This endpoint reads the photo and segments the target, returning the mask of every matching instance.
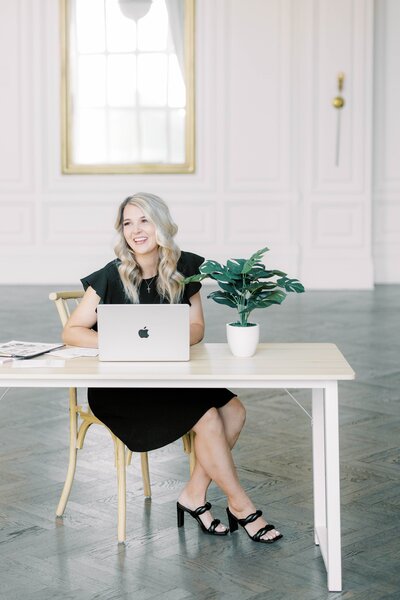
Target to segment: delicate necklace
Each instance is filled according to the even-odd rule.
[[[143,279],[144,282],[147,288],[147,293],[150,294],[150,292],[151,286],[153,282],[157,275],[151,278],[149,282],[147,280]]]

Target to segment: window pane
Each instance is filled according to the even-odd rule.
[[[180,67],[176,55],[172,54],[169,58],[168,87],[168,104],[170,107],[183,108],[186,104],[186,92]]]
[[[106,131],[105,114],[104,110],[98,109],[82,109],[77,111],[74,132],[74,155],[73,160],[78,163],[88,164],[103,163],[107,162],[106,143]]]
[[[141,51],[157,51],[166,50],[168,33],[168,14],[165,5],[165,0],[153,0],[152,6],[147,15],[138,21],[138,27],[137,31],[138,39],[138,49]]]
[[[77,94],[79,106],[105,106],[105,91],[106,87],[105,74],[105,56],[87,55],[79,57],[78,66],[78,85]]]
[[[141,157],[141,162],[166,162],[167,158],[167,140],[166,115],[163,110],[149,110],[141,112],[140,121],[140,132],[142,152]]]
[[[105,49],[105,34],[104,11],[104,5],[102,1],[96,0],[87,0],[79,2],[77,0],[73,3],[75,4],[76,24],[77,48],[79,53],[103,52]]]
[[[121,109],[113,109],[109,111],[109,161],[112,163],[118,163],[125,164],[139,161],[138,149],[136,112],[132,110]]]
[[[107,88],[108,103],[112,106],[135,106],[136,75],[136,58],[132,55],[110,55],[108,59]]]
[[[185,110],[181,109],[179,110],[174,110],[170,111],[170,152],[169,161],[175,163],[181,163],[185,162]]]
[[[139,101],[142,106],[165,106],[167,99],[167,58],[165,54],[146,54],[138,56],[138,83]]]
[[[107,0],[106,5],[107,40],[107,49],[111,52],[127,52],[134,51],[136,47],[136,25],[135,21],[124,16],[119,7],[118,0]]]

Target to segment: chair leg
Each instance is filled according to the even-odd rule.
[[[125,447],[122,441],[117,438],[116,441],[116,459],[117,471],[118,493],[118,543],[124,543],[126,538],[126,477],[125,454]]]
[[[149,469],[148,453],[145,452],[140,453],[141,461],[141,467],[142,477],[144,489],[144,496],[147,498],[151,498],[151,487]],[[131,450],[127,449],[126,454],[126,466],[129,466],[131,464],[132,454]]]
[[[151,498],[151,489],[149,469],[148,454],[147,452],[140,453],[141,457],[141,466],[142,476],[144,488],[144,496],[147,498]]]
[[[64,485],[63,489],[56,511],[56,516],[62,516],[64,512],[72,487],[76,468],[77,452],[76,444],[77,434],[77,414],[76,410],[77,406],[77,392],[76,388],[69,388],[69,401],[70,423],[70,436],[69,461],[66,479]]]
[[[195,444],[194,445],[195,435],[196,435],[194,431],[190,431],[189,433],[190,439],[190,446],[189,461],[190,475],[192,475],[196,463]]]
[[[87,432],[89,428],[93,423],[89,421],[85,420],[81,422],[81,424],[78,431],[77,438],[77,444],[76,442],[77,449],[82,449],[86,435]]]
[[[182,436],[184,452],[189,455],[189,463],[190,475],[192,475],[196,463],[195,448],[194,442],[195,436],[195,431],[190,431]]]
[[[182,436],[183,448],[183,449],[186,454],[190,454],[191,448],[191,442],[190,433],[191,432],[187,433]]]

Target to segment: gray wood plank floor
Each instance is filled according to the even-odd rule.
[[[219,540],[203,534],[189,517],[182,531],[176,528],[175,501],[188,475],[188,466],[180,441],[150,453],[153,499],[144,501],[137,455],[128,471],[127,543],[124,547],[116,543],[116,483],[112,444],[103,428],[92,427],[79,457],[75,481],[64,519],[55,519],[55,511],[65,476],[68,454],[67,392],[62,390],[11,390],[1,402],[0,449],[0,600],[117,600],[131,598],[138,600],[234,599],[307,600],[388,600],[400,599],[400,484],[399,473],[400,381],[399,324],[400,286],[377,286],[374,291],[352,292],[309,292],[300,296],[289,296],[282,306],[253,314],[262,325],[262,341],[336,342],[356,372],[356,381],[340,383],[340,423],[343,572],[344,592],[328,593],[325,569],[318,548],[313,545],[312,516],[311,428],[308,416],[282,391],[240,391],[248,413],[246,426],[234,452],[240,478],[256,503],[286,536],[279,544],[264,546],[251,542],[243,531]],[[64,286],[1,286],[0,291],[0,342],[10,339],[59,340],[59,320],[47,293]],[[234,313],[204,298],[207,326],[206,341],[225,341],[225,322],[232,319]],[[209,497],[216,517],[224,519],[225,499],[217,487],[212,486]],[[310,392],[295,390],[295,397],[310,411]],[[80,390],[81,398],[85,402],[85,390]]]

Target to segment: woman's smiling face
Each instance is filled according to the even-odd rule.
[[[135,205],[127,204],[123,213],[123,230],[125,239],[127,243],[137,256],[152,253],[159,248],[156,239],[156,229],[154,224],[150,222],[141,209]]]

